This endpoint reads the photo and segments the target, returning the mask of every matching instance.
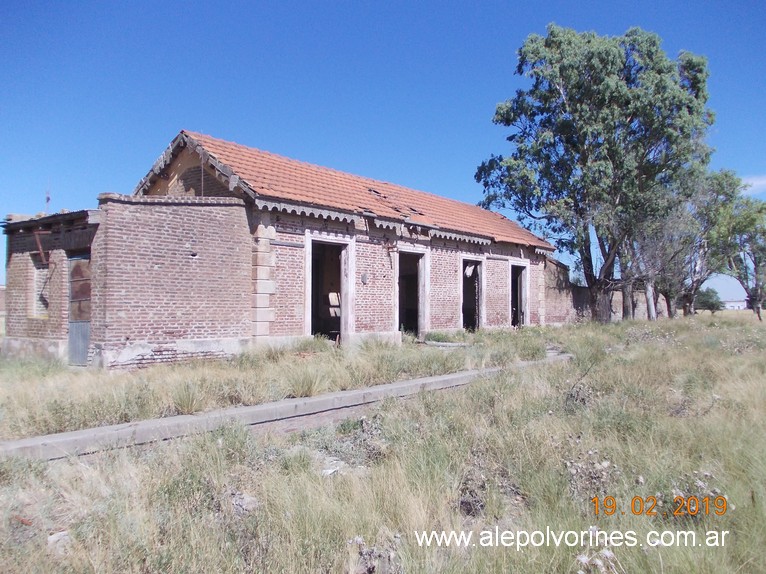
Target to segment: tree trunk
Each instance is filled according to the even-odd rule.
[[[647,309],[647,319],[650,321],[657,321],[657,316],[655,302],[655,297],[654,282],[648,279],[645,283],[645,294]]]
[[[684,294],[681,298],[682,303],[683,307],[683,313],[684,317],[694,315],[695,311],[694,306],[694,298],[688,294]]]
[[[762,321],[761,310],[762,306],[760,302],[753,304],[754,313],[755,312],[757,316],[759,321]]]
[[[627,281],[622,287],[622,320],[634,320],[633,299],[633,284]]]
[[[589,289],[590,296],[591,312],[592,319],[600,323],[609,323],[611,320],[611,292],[602,289],[597,285]]]
[[[664,296],[666,301],[666,305],[668,316],[668,318],[673,319],[675,318],[677,310],[676,307],[676,302],[674,298],[669,295],[670,294],[665,293]]]

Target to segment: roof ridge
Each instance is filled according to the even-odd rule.
[[[398,184],[348,172],[339,169],[321,165],[298,159],[259,148],[201,133],[186,130],[181,131],[194,139],[200,137],[215,140],[223,144],[232,145],[251,151],[256,151],[263,154],[301,165],[306,166],[347,177],[352,177],[364,181],[372,181],[387,185],[398,186]],[[413,191],[418,191],[439,197],[444,197],[428,192],[407,188]]]
[[[479,209],[491,213],[496,213],[475,204],[437,194],[433,192],[406,186],[393,182],[360,175],[334,168],[298,159],[255,147],[197,132],[186,130],[181,131],[196,140],[195,136],[215,140],[223,144],[234,145],[249,151],[253,151],[301,165],[317,169],[344,177],[344,178],[351,177],[362,182],[374,182],[412,192],[425,194],[440,200],[444,200]]]

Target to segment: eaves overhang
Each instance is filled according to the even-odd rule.
[[[252,197],[252,203],[259,209],[267,211],[273,211],[300,216],[314,217],[329,220],[334,220],[342,222],[354,223],[362,217],[362,214],[356,214],[337,210],[317,205],[313,205],[260,196]]]
[[[50,230],[56,227],[69,227],[97,225],[101,222],[102,210],[81,210],[70,212],[60,213],[38,217],[19,219],[18,220],[6,218],[4,222],[0,223],[5,234],[17,232],[33,232],[37,230]]]
[[[489,245],[493,243],[493,238],[484,236],[463,234],[444,229],[431,229],[430,234],[431,238],[438,238],[477,244],[482,245]]]

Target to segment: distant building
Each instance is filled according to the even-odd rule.
[[[747,304],[746,300],[733,300],[729,301],[723,301],[724,309],[729,310],[743,310],[747,309]]]

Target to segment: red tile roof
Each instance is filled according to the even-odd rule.
[[[372,212],[381,218],[412,222],[458,233],[491,238],[497,241],[537,247],[553,251],[553,246],[502,215],[470,204],[393,184],[314,165],[197,133],[183,130],[185,135],[222,163],[226,165],[260,197],[277,199],[325,207],[353,213]]]

